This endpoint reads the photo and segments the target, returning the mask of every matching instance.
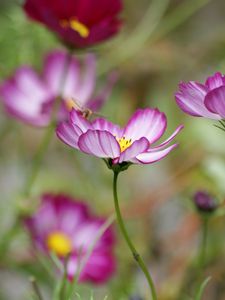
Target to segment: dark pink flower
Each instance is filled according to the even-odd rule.
[[[73,46],[79,48],[91,46],[108,39],[117,33],[121,26],[121,22],[118,16],[122,9],[122,0],[53,0],[26,0],[24,6],[25,11],[29,17],[47,26],[51,30],[57,33],[64,41]]]
[[[211,119],[219,120],[225,118],[225,76],[218,72],[212,76],[207,78],[206,82],[203,84],[193,81],[186,83],[180,83],[179,87],[179,91],[175,95],[176,101],[180,108],[185,112],[190,115],[198,117],[203,117]]]
[[[59,125],[57,129],[57,135],[64,143],[85,153],[93,155],[102,158],[108,158],[112,164],[120,164],[124,162],[128,162],[140,164],[147,164],[155,162],[163,158],[178,145],[176,144],[169,146],[168,145],[180,131],[183,127],[182,125],[178,127],[172,135],[165,141],[159,145],[153,146],[153,144],[161,138],[165,131],[167,126],[167,120],[165,114],[156,109],[138,109],[128,122],[126,126],[122,128],[102,118],[99,118],[91,122],[84,118],[74,110],[70,113],[70,120]]]
[[[68,53],[61,51],[53,51],[45,58],[43,74],[41,76],[34,70],[30,67],[24,66],[18,69],[13,76],[2,84],[0,90],[0,94],[7,111],[13,116],[25,122],[35,126],[47,126],[51,120],[53,107],[57,98],[62,96],[63,100],[57,116],[59,120],[67,119],[68,111],[70,111],[77,101],[82,108],[89,108],[97,111],[102,106],[109,95],[115,80],[114,75],[110,75],[108,83],[98,95],[94,97],[94,93],[96,86],[96,59],[92,54],[87,55],[83,64],[75,57],[68,58]],[[69,64],[66,68],[67,60],[69,60]]]
[[[64,195],[47,194],[42,196],[42,200],[38,211],[32,216],[25,219],[25,224],[31,235],[36,248],[47,254],[53,251],[62,261],[70,253],[67,269],[69,279],[72,279],[78,270],[80,261],[84,258],[98,235],[100,227],[104,224],[105,220],[95,216],[90,213],[88,206],[83,203]],[[113,247],[115,242],[114,235],[112,228],[110,226],[104,233],[95,245],[91,254],[80,275],[79,281],[89,281],[95,283],[103,283],[111,277],[115,270],[115,258],[113,252]]]

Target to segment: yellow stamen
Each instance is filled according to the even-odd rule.
[[[79,33],[82,38],[86,38],[88,37],[90,32],[87,26],[80,22],[76,19],[71,19],[70,22],[70,27],[75,31]]]
[[[132,141],[130,138],[129,140],[124,137],[120,138],[116,138],[120,146],[121,153],[122,152],[124,151],[131,146],[133,142]]]
[[[73,108],[77,109],[75,108],[77,108],[76,104],[72,98],[68,98],[70,99],[65,100],[66,108],[69,110],[67,111],[72,111]]]
[[[72,245],[71,241],[64,233],[58,232],[54,232],[49,235],[47,239],[47,243],[48,249],[52,251],[59,256],[65,256],[69,254],[72,250]]]
[[[75,18],[71,18],[70,20],[64,19],[60,20],[60,26],[66,29],[70,28],[77,32],[83,38],[87,38],[89,35],[90,31],[87,26],[80,22]]]

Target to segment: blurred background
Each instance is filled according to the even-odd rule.
[[[184,124],[185,128],[177,138],[181,145],[162,161],[151,165],[131,167],[126,173],[121,174],[119,185],[120,202],[129,232],[152,272],[159,294],[159,300],[185,300],[185,295],[193,297],[193,283],[196,279],[193,271],[200,241],[200,219],[192,203],[193,194],[200,189],[205,189],[214,195],[223,206],[225,191],[225,144],[224,133],[215,127],[213,121],[200,118],[193,118],[182,113],[175,103],[174,94],[177,90],[179,82],[193,80],[204,82],[205,78],[216,71],[225,72],[225,1],[221,0],[151,0],[125,0],[123,13],[124,25],[121,35],[94,50],[98,58],[99,86],[111,70],[118,70],[119,79],[110,98],[100,113],[112,121],[123,125],[136,108],[149,106],[158,108],[166,113],[168,120],[168,135],[180,124]],[[88,202],[96,214],[107,216],[113,212],[112,185],[112,174],[101,161],[69,148],[53,137],[50,146],[46,152],[41,169],[33,188],[29,205],[33,206],[41,193],[46,191],[63,192]],[[26,125],[8,116],[1,104],[0,131],[0,239],[13,224],[15,216],[22,200],[20,195],[29,171],[30,164],[42,139],[43,131]],[[0,80],[7,78],[21,65],[28,64],[41,71],[44,55],[53,49],[62,47],[59,41],[42,26],[27,20],[21,8],[21,1],[12,1],[0,0]],[[16,233],[4,258],[0,260],[0,300],[29,300],[30,286],[28,279],[31,273],[35,275],[47,296],[50,292],[51,286],[48,277],[44,276],[40,264],[29,255],[29,239],[21,226],[16,226]],[[135,293],[144,298],[148,294],[146,282],[133,260],[118,231],[116,253],[118,260],[118,270],[108,285],[96,287],[84,284],[79,286],[79,293],[87,300],[92,290],[96,299],[102,299],[108,294],[108,300],[125,300]],[[225,225],[223,212],[210,220],[210,231],[207,250],[208,258],[205,276],[212,276],[203,300],[225,300],[225,294]]]

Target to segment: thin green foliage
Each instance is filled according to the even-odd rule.
[[[195,298],[193,299],[196,300],[203,300],[203,294],[208,283],[211,279],[211,277],[207,277],[209,278],[206,278],[200,286]]]

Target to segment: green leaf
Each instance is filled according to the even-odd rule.
[[[205,289],[207,285],[211,278],[212,277],[207,277],[209,278],[206,278],[200,286],[199,289],[195,298],[195,300],[201,300]]]

